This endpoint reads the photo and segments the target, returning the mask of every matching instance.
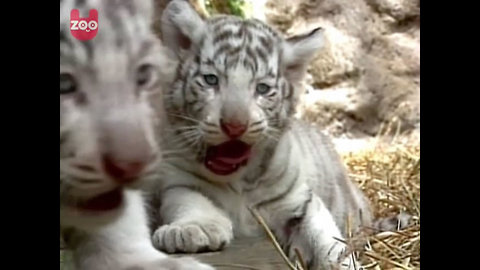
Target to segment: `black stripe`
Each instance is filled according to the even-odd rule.
[[[279,53],[277,57],[277,61],[278,65],[277,66],[277,70],[276,74],[279,74],[280,76],[277,77],[277,81],[276,83],[278,86],[278,81],[281,75],[283,75],[281,72],[282,71],[283,63],[283,57],[282,59],[283,52],[282,48],[280,48]]]
[[[187,83],[185,82],[183,82],[182,89],[182,99],[181,99],[183,102],[183,112],[187,112],[188,108],[186,102],[185,103],[186,97],[187,87]]]
[[[262,60],[264,63],[268,63],[268,53],[264,51],[264,50],[259,47],[256,47],[255,50],[257,54]]]
[[[213,123],[208,122],[204,122],[205,125],[213,127],[217,127],[219,126]]]
[[[193,105],[193,115],[197,115],[198,114],[202,111],[205,106],[205,103],[200,101],[197,101],[195,105]],[[197,106],[196,108],[194,107]]]
[[[263,149],[263,154],[260,158],[261,162],[257,168],[258,168],[258,173],[256,173],[256,177],[252,177],[252,179],[248,179],[245,176],[243,180],[249,184],[254,184],[252,183],[257,182],[257,184],[253,186],[247,187],[244,188],[243,191],[248,192],[252,191],[252,190],[256,189],[257,186],[263,182],[270,180],[271,179],[263,179],[261,178],[265,173],[267,171],[276,146],[276,144],[270,143],[267,142],[266,145],[262,146],[264,150]],[[273,184],[271,184],[265,187],[268,187],[267,188]]]
[[[258,120],[260,121],[257,121],[251,124],[250,128],[251,126],[251,128],[257,125],[259,125],[263,123],[263,120]]]
[[[294,208],[293,212],[297,212],[299,207],[301,207],[301,213],[298,217],[297,215],[296,218],[301,218],[303,219],[307,213],[307,209],[309,204],[311,203],[313,199],[313,195],[314,195],[312,190],[310,188],[308,191],[309,195],[307,200],[301,205],[295,209]]]
[[[246,42],[250,43],[251,41],[252,43],[253,38],[253,34],[249,31],[247,31],[246,34],[245,38]]]
[[[240,60],[239,56],[238,55],[236,56],[231,56],[227,58],[225,58],[226,62],[225,67],[225,73],[227,73],[226,71],[234,68],[237,67]],[[228,81],[228,77],[227,75],[227,79]]]
[[[214,57],[215,59],[220,56],[220,55],[225,53],[231,49],[232,49],[231,45],[228,43],[226,43],[222,45],[216,49],[214,53]]]
[[[253,75],[254,76],[258,69],[258,65],[257,58],[255,55],[255,54],[250,47],[246,47],[246,52],[247,58],[245,58],[244,63],[245,66],[249,66],[246,64],[245,64],[247,61],[247,59],[250,64],[251,62],[252,67],[251,67],[254,72]]]
[[[256,69],[255,62],[252,62],[254,61],[247,59],[249,58],[245,58],[242,63],[243,66],[251,70],[252,72],[252,76],[256,75],[255,74]]]
[[[197,64],[196,68],[190,76],[193,78],[204,77],[200,75],[202,75],[201,69],[200,71],[201,67],[198,65]]]
[[[270,162],[275,150],[276,150],[276,143],[273,142],[269,144],[264,148],[262,159],[261,158],[262,162],[259,167],[262,169],[262,173],[258,175],[263,175],[269,168]],[[263,180],[264,181],[260,180],[266,184],[263,188],[269,188],[275,184],[278,182],[274,180],[282,179],[281,178],[285,173],[285,172],[288,168],[288,166],[283,166],[281,172],[277,174],[273,177]],[[289,151],[284,155],[286,160],[288,160],[291,154],[292,149],[290,146],[287,151]],[[249,189],[245,189],[245,190],[250,191]]]
[[[213,32],[218,32],[222,30],[225,26],[226,25],[232,25],[236,26],[240,24],[241,24],[241,20],[235,17],[231,16],[220,16],[209,20],[209,22],[213,25]]]
[[[196,63],[198,65],[202,64],[201,63],[201,58],[200,54],[196,53],[198,54],[195,54],[194,59],[194,63]]]
[[[261,127],[254,130],[252,130],[248,133],[255,133],[261,131],[265,130],[263,129],[265,128]]]
[[[213,40],[213,44],[216,45],[216,43],[217,43],[224,40],[228,39],[234,35],[232,31],[231,30],[227,30],[225,31],[224,31],[215,36]]]
[[[207,59],[202,61],[201,62],[202,65],[215,66],[215,64],[213,60],[211,59]]]
[[[162,193],[164,193],[168,191],[173,189],[180,188],[188,189],[192,191],[198,192],[201,190],[196,186],[190,185],[178,184],[176,185],[172,185],[167,187],[162,190]]]
[[[290,193],[292,189],[298,181],[298,179],[300,175],[300,170],[298,169],[297,168],[296,175],[294,178],[284,191],[283,191],[275,196],[272,197],[268,199],[262,201],[256,204],[256,207],[259,208],[265,206],[265,205],[274,203],[282,199]],[[284,170],[282,175],[277,178],[277,179],[281,179],[286,170]]]
[[[273,40],[266,37],[260,36],[259,38],[260,42],[264,48],[265,48],[267,52],[272,52],[273,50]]]
[[[186,104],[191,107],[192,107],[199,101],[195,100],[192,100],[194,101],[186,101]]]
[[[227,53],[231,56],[234,56],[238,54],[239,54],[242,49],[242,47],[240,46],[238,46],[233,48]]]
[[[273,92],[266,96],[268,97],[272,97],[276,95],[277,93],[277,91],[271,91]]]
[[[204,87],[203,84],[202,84],[198,81],[196,79],[195,84],[202,88]],[[196,92],[195,95],[196,97]]]
[[[223,73],[227,73],[227,71],[229,68],[228,64],[227,66],[228,62],[228,58],[226,57],[224,57],[223,60],[223,69],[224,67]],[[228,76],[227,79],[228,81]]]
[[[234,38],[238,39],[242,39],[244,36],[246,32],[246,29],[245,24],[241,24],[241,26],[240,26],[238,31],[234,34]]]
[[[272,69],[269,69],[268,74],[267,72],[267,77],[276,78],[277,78],[276,74],[274,73]]]

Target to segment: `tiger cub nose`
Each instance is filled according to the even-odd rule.
[[[225,134],[229,137],[233,139],[240,136],[246,132],[248,125],[236,122],[227,122],[227,123],[222,120],[220,120],[220,124],[221,128]]]
[[[136,181],[142,173],[147,163],[143,161],[121,161],[115,160],[112,156],[108,155],[103,155],[102,159],[102,163],[104,170],[107,174],[113,178],[113,180],[119,184],[128,184]]]

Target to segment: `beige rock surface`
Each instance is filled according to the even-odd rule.
[[[356,137],[377,134],[384,122],[401,122],[400,131],[410,131],[419,128],[420,111],[420,0],[269,0],[266,4],[266,14],[267,22],[288,35],[304,32],[317,27],[324,28],[327,42],[324,50],[317,55],[309,69],[310,75],[306,82],[306,92],[299,110],[298,116],[324,126],[334,136],[346,135]]]

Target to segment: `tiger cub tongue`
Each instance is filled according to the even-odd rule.
[[[232,140],[223,143],[219,145],[213,146],[208,147],[206,156],[205,161],[205,166],[211,171],[216,174],[221,175],[228,175],[233,173],[238,170],[240,166],[245,164],[248,160],[250,156],[251,152],[251,146],[241,141],[237,140]]]

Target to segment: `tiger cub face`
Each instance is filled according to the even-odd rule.
[[[123,187],[128,186],[133,187],[141,184],[161,161],[161,153],[158,146],[156,130],[160,129],[163,113],[161,85],[168,75],[164,64],[167,60],[164,56],[158,40],[150,31],[151,1],[134,0],[76,1],[60,1],[60,198],[61,204],[60,208],[61,224],[65,226],[92,226],[109,222],[120,214],[123,207]],[[70,13],[71,9],[79,9],[81,17],[87,17],[90,9],[97,9],[99,22],[97,35],[93,40],[81,41],[74,38],[70,32]]]
[[[252,152],[262,141],[277,140],[294,111],[299,93],[297,86],[303,76],[308,62],[316,51],[323,46],[323,34],[321,29],[316,29],[309,33],[285,39],[267,25],[257,20],[245,20],[232,16],[217,16],[204,21],[186,1],[173,1],[164,12],[162,19],[162,37],[165,44],[176,52],[180,60],[176,81],[167,94],[165,102],[170,122],[177,137],[183,141],[183,146],[196,151],[197,160],[205,172],[218,179],[241,172],[248,162]]]

